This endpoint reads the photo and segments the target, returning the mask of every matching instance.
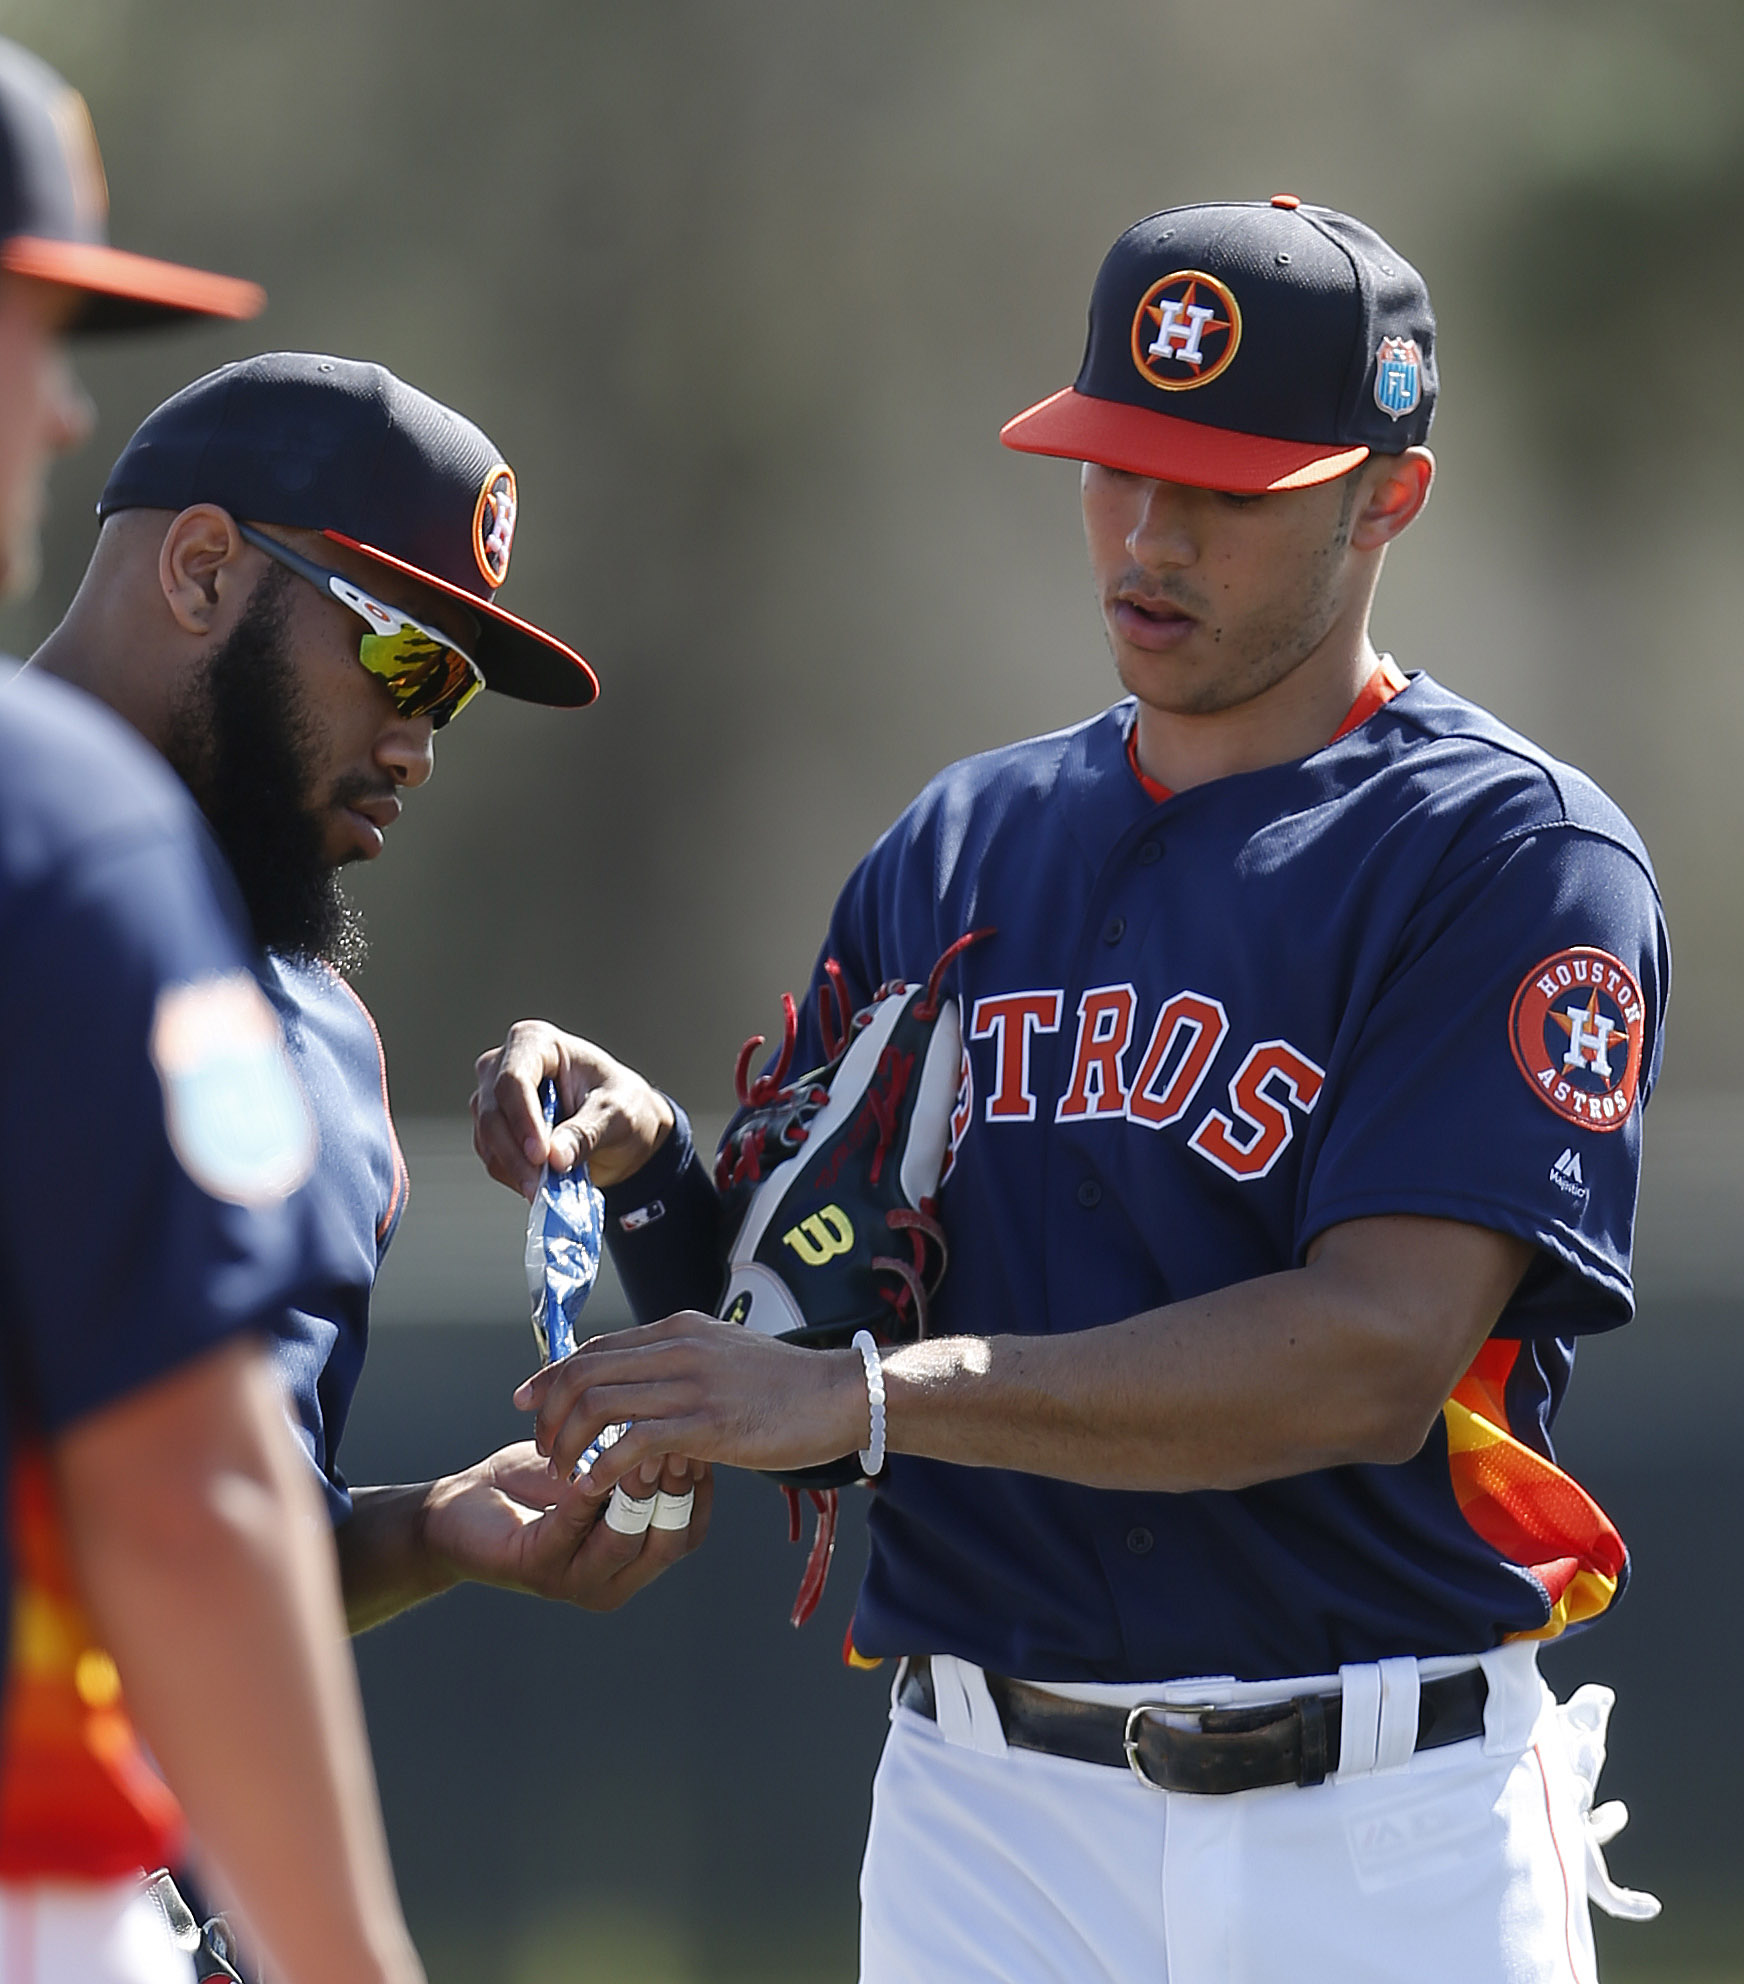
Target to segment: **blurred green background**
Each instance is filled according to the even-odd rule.
[[[86,91],[106,150],[119,243],[261,278],[273,299],[261,324],[84,350],[101,417],[94,445],[59,471],[42,591],[0,619],[0,643],[24,652],[52,623],[81,571],[105,467],[140,416],[200,369],[272,345],[379,358],[484,424],[518,470],[523,510],[506,605],[550,624],[596,662],[605,694],[585,715],[541,713],[487,697],[442,739],[440,771],[357,886],[375,941],[361,987],[382,1020],[415,1183],[346,1460],[357,1479],[429,1473],[518,1431],[506,1392],[524,1367],[513,1205],[473,1178],[461,1125],[473,1054],[530,1011],[591,1031],[708,1114],[725,1111],[733,1051],[807,968],[836,884],[923,779],[954,755],[1092,712],[1115,691],[1082,567],[1073,468],[1002,452],[999,423],[1073,375],[1091,276],[1118,229],[1163,204],[1287,191],[1361,213],[1426,272],[1442,322],[1441,483],[1383,586],[1378,638],[1594,773],[1636,818],[1659,862],[1679,968],[1664,1083],[1648,1122],[1638,1326],[1587,1348],[1563,1425],[1567,1453],[1635,1546],[1636,1586],[1614,1620],[1551,1656],[1558,1684],[1609,1677],[1623,1692],[1606,1789],[1637,1809],[1612,1866],[1667,1897],[1662,1923],[1605,1937],[1610,1979],[1744,1978],[1733,1683],[1744,1264],[1744,1070],[1730,1058],[1744,940],[1737,902],[1744,719],[1737,352],[1744,327],[1744,11],[1732,0],[1464,0],[883,1],[879,4],[393,0],[5,0],[0,21]],[[406,1902],[439,1981],[850,1977],[854,1870],[885,1683],[836,1666],[858,1530],[811,1630],[787,1631],[792,1563],[773,1489],[727,1482],[710,1548],[616,1619],[563,1616],[492,1593],[460,1593],[359,1645]]]

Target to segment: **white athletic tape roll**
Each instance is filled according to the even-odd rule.
[[[627,1494],[621,1483],[614,1487],[604,1518],[608,1527],[622,1535],[640,1535],[648,1528],[655,1515],[657,1497],[652,1495],[639,1501]]]
[[[672,1495],[662,1490],[656,1495],[651,1527],[660,1530],[683,1530],[689,1527],[694,1501],[694,1490],[688,1490],[681,1495]]]

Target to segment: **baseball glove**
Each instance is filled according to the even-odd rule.
[[[790,1081],[798,1011],[790,995],[783,996],[784,1040],[772,1068],[753,1080],[749,1065],[765,1040],[756,1035],[742,1048],[735,1076],[741,1111],[718,1155],[715,1178],[736,1229],[718,1315],[783,1340],[820,1348],[846,1347],[863,1328],[881,1345],[912,1341],[927,1332],[930,1299],[947,1267],[947,1249],[935,1206],[963,1069],[962,1030],[957,1001],[941,995],[944,972],[959,953],[990,931],[977,929],[946,948],[924,986],[890,981],[855,1013],[838,963],[827,959],[818,1005],[826,1064]],[[800,1495],[809,1495],[817,1515],[813,1543],[792,1616],[795,1627],[806,1622],[821,1595],[834,1547],[840,1486],[863,1479],[859,1456],[853,1453],[829,1464],[774,1474],[788,1498],[791,1540],[800,1538]]]

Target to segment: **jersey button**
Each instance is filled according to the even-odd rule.
[[[1103,941],[1110,946],[1117,945],[1122,939],[1126,930],[1126,920],[1117,914],[1110,919],[1103,932]]]
[[[1141,1526],[1130,1529],[1125,1539],[1126,1547],[1130,1553],[1136,1556],[1148,1555],[1154,1547],[1154,1536],[1148,1528]]]
[[[1153,865],[1161,858],[1163,850],[1160,844],[1154,840],[1141,843],[1137,851],[1137,859],[1140,865],[1148,866]]]
[[[1095,1179],[1087,1179],[1078,1186],[1076,1194],[1079,1204],[1087,1209],[1093,1209],[1101,1203],[1102,1189]]]

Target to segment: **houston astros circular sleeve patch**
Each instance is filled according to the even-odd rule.
[[[1636,1104],[1643,1049],[1645,1008],[1641,992],[1631,972],[1611,954],[1591,947],[1571,947],[1546,958],[1526,976],[1512,1002],[1509,1025],[1512,1050],[1521,1072],[1555,1114],[1582,1127],[1606,1133],[1620,1127]]]

